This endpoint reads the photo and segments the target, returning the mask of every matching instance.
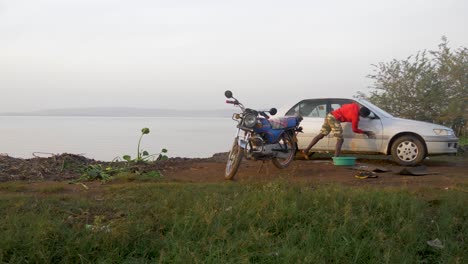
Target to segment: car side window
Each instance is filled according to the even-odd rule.
[[[299,115],[299,110],[300,104],[301,103],[297,104],[286,113],[286,116],[295,116]]]
[[[337,100],[332,100],[330,103],[330,112],[335,110],[341,107],[345,104],[349,104],[354,102],[355,101],[344,99],[335,99]]]
[[[335,110],[341,107],[342,105],[334,103],[332,103],[331,106],[330,112]]]
[[[352,100],[342,99],[337,99],[330,102],[330,104],[331,109],[329,110],[331,111],[335,110],[341,107],[345,104],[355,103],[356,102]],[[370,115],[367,117],[370,119],[377,119],[379,118],[376,114],[371,111]],[[361,107],[362,105],[358,103]]]
[[[305,117],[319,117],[323,118],[325,117],[327,113],[327,109],[326,108],[327,104],[326,101],[322,100],[304,100],[306,101],[302,101],[289,110],[286,115],[290,116],[295,115],[299,115]]]

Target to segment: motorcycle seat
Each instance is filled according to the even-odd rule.
[[[272,129],[282,129],[291,128],[296,126],[298,122],[296,117],[279,117],[277,118],[269,119],[270,124]]]

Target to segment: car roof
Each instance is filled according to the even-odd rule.
[[[278,111],[279,114],[285,115],[287,111],[300,102],[304,101],[313,100],[348,100],[360,103],[375,112],[381,116],[389,117],[393,117],[392,115],[381,109],[363,98],[338,97],[324,97],[322,98],[317,98],[299,99],[293,103],[289,103],[281,107]]]
[[[336,99],[341,100],[352,100],[356,101],[358,99],[354,98],[350,98],[342,97],[344,98],[336,97],[325,97],[321,98],[312,98],[304,99],[301,101],[306,100],[338,100]]]

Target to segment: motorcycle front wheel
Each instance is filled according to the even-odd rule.
[[[229,153],[225,171],[225,176],[224,176],[226,180],[233,180],[235,175],[236,174],[241,162],[243,155],[244,150],[240,147],[238,143],[237,137],[234,141],[233,145]]]
[[[296,145],[292,138],[290,134],[286,133],[285,132],[279,142],[279,144],[281,144],[283,149],[287,152],[287,156],[283,158],[280,158],[276,157],[272,159],[272,163],[279,169],[283,169],[289,166],[289,164],[293,161],[296,151]]]

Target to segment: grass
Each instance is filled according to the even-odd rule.
[[[23,191],[27,189],[23,183],[19,182],[6,182],[0,184],[0,192],[3,191],[15,192],[19,192]]]
[[[63,183],[57,182],[53,182],[55,183],[48,183],[47,185],[43,186],[42,186],[37,190],[41,193],[45,194],[56,193],[60,193],[65,191],[65,186],[64,188]]]
[[[468,145],[468,136],[461,136],[459,139],[459,145],[462,146]]]
[[[44,191],[15,192],[18,188],[0,188],[0,262],[13,263],[35,262],[40,263],[134,263],[148,262],[171,263],[395,263],[466,263],[468,259],[468,210],[467,186],[458,186],[463,191],[430,189],[417,191],[395,189],[374,189],[369,187],[319,186],[301,185],[279,181],[266,183],[222,184],[199,184],[144,182],[135,181],[131,183],[115,183],[102,186],[99,195],[83,189],[81,192],[57,193],[58,187],[44,195]],[[437,238],[443,243],[443,249],[430,247],[426,242]]]

